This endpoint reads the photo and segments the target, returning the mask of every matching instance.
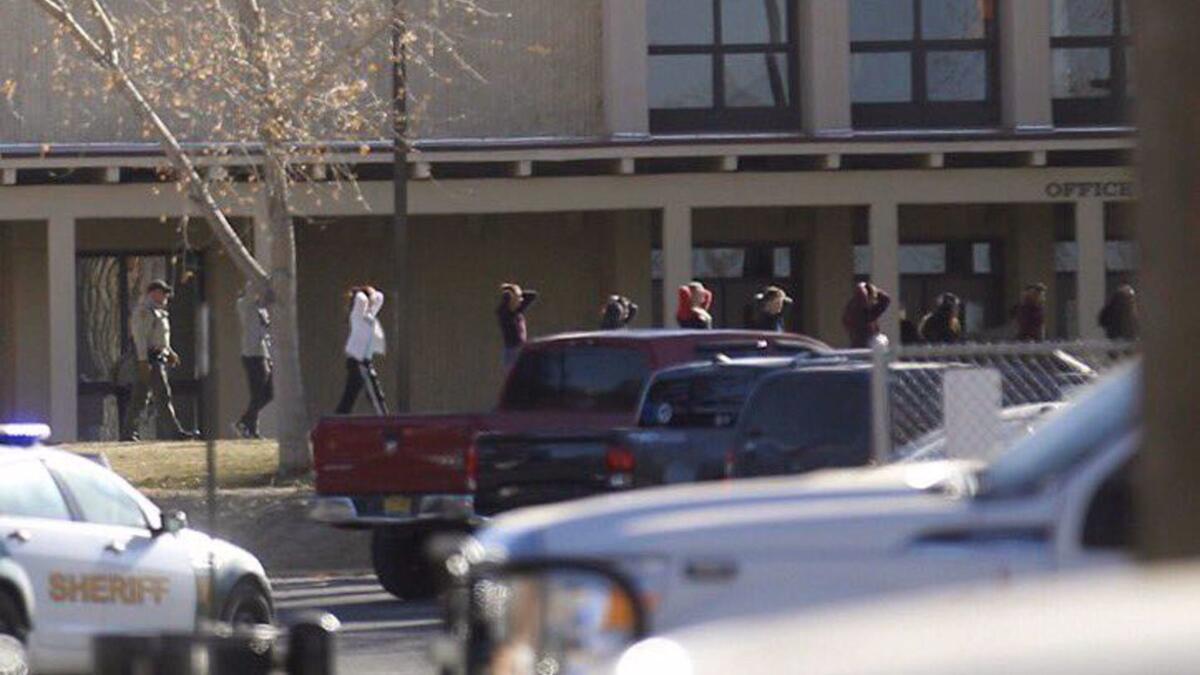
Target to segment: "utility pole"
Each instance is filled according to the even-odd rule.
[[[411,343],[410,322],[404,318],[411,313],[411,266],[409,262],[409,253],[407,140],[408,124],[406,53],[407,22],[403,0],[393,0],[392,54],[393,74],[394,190],[394,218],[391,232],[392,244],[393,293],[391,299],[392,331],[395,348],[390,356],[395,365],[396,381],[396,393],[393,412],[403,412],[409,410],[409,367],[408,348]]]
[[[1132,2],[1139,74],[1138,107],[1140,179],[1138,229],[1141,248],[1141,315],[1143,328],[1145,395],[1143,407],[1145,424],[1137,497],[1141,554],[1152,560],[1168,560],[1200,555],[1200,417],[1200,363],[1194,343],[1200,332],[1200,303],[1195,302],[1196,265],[1200,258],[1200,78],[1200,3],[1193,0],[1158,0],[1154,2]]]

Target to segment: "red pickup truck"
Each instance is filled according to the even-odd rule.
[[[408,599],[429,594],[434,586],[423,553],[427,539],[436,532],[472,531],[489,513],[477,513],[475,496],[480,465],[474,441],[478,434],[541,433],[602,430],[634,426],[644,385],[652,373],[665,367],[724,354],[732,356],[826,352],[829,346],[805,336],[751,331],[637,330],[559,335],[528,343],[510,372],[495,410],[490,413],[322,418],[312,433],[317,495],[311,513],[313,518],[337,527],[373,529],[372,554],[375,570],[385,590]],[[597,486],[597,490],[627,488],[615,481]],[[545,502],[563,498],[567,495],[546,495]]]

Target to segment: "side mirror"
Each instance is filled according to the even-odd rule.
[[[648,632],[645,609],[632,581],[616,570],[602,563],[595,564],[576,561],[532,561],[479,570],[472,575],[470,598],[471,645],[467,648],[469,672],[518,673],[521,664],[553,663],[559,666],[558,672],[596,672],[615,661],[625,648],[644,638]]]
[[[162,524],[161,529],[154,533],[155,535],[168,534],[175,534],[187,528],[188,526],[188,519],[186,513],[182,511],[174,511],[170,512],[166,512],[162,514]]]

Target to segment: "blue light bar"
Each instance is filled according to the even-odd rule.
[[[49,425],[38,423],[14,423],[12,424],[0,424],[0,445],[8,445],[24,447],[28,447],[50,438],[51,432]]]

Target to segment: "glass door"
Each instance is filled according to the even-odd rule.
[[[159,252],[106,252],[83,254],[77,257],[77,338],[79,439],[86,441],[113,441],[120,438],[136,366],[129,326],[130,317],[151,279],[165,279],[175,287],[175,294],[170,303],[172,346],[181,356],[181,364],[170,373],[176,411],[186,428],[197,428],[202,416],[202,387],[196,372],[196,314],[203,297],[203,267],[200,255]],[[143,439],[158,438],[154,407],[150,405],[139,430]]]

